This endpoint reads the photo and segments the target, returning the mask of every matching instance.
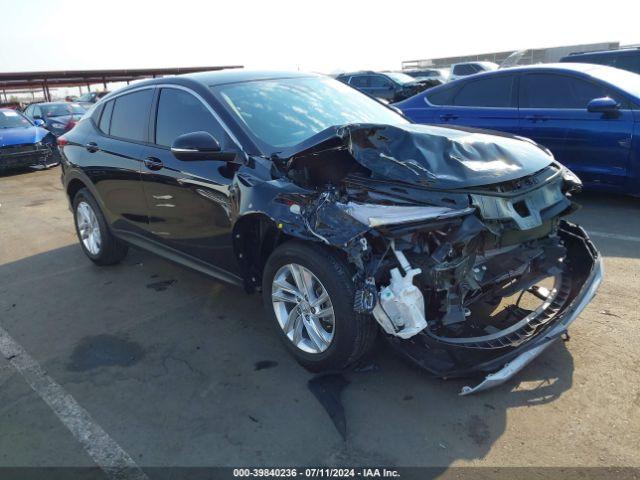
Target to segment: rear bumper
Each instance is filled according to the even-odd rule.
[[[578,317],[594,296],[603,278],[603,265],[601,257],[583,229],[567,222],[561,222],[560,234],[567,248],[567,257],[566,261],[571,282],[571,289],[566,301],[562,307],[540,332],[527,341],[516,346],[492,349],[477,349],[443,343],[433,339],[426,333],[419,334],[407,341],[402,341],[395,338],[390,339],[391,344],[398,352],[437,377],[446,378],[468,377],[483,374],[485,379],[474,387],[465,387],[460,394],[465,395],[481,391],[502,384],[514,376],[567,331],[569,325]]]

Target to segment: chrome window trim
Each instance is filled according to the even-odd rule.
[[[192,95],[199,100],[221,126],[225,132],[237,146],[240,151],[244,151],[242,145],[225,122],[221,118],[217,112],[203,99],[203,97],[193,90],[182,85],[159,83],[157,84],[147,85],[135,88],[129,89],[125,91],[113,93],[102,98],[99,103],[106,102],[128,94],[137,92],[149,89],[152,90],[164,88],[171,88],[184,91]],[[155,143],[155,139],[151,142],[137,142],[131,139],[131,142],[138,143],[150,144],[158,147],[165,148]],[[124,141],[130,141],[125,139],[120,139]],[[156,113],[154,113],[154,120],[156,116]]]

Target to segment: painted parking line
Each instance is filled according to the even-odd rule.
[[[0,353],[22,376],[30,386],[34,392],[42,398],[65,426],[74,436],[93,460],[105,473],[112,480],[148,480],[147,475],[139,468],[131,457],[94,421],[89,413],[77,403],[75,399],[50,377],[34,359],[0,326]]]
[[[640,242],[640,237],[624,235],[598,231],[588,230],[588,234],[591,236],[598,237],[614,239],[618,240],[636,242]]]

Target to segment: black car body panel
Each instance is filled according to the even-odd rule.
[[[281,243],[295,238],[337,251],[353,267],[354,312],[373,316],[394,346],[438,377],[490,371],[527,351],[550,331],[584,308],[580,291],[594,291],[601,277],[599,256],[582,230],[560,218],[576,209],[570,195],[581,187],[578,179],[556,162],[547,150],[526,139],[471,129],[416,126],[397,116],[398,124],[352,123],[329,126],[301,142],[268,151],[254,139],[241,115],[225,104],[224,95],[211,87],[240,83],[318,77],[295,73],[260,73],[232,71],[145,81],[106,96],[63,140],[63,183],[70,199],[82,187],[92,191],[115,236],[253,292],[261,286],[263,268],[271,252]],[[222,152],[198,161],[179,160],[163,138],[163,129],[179,130],[201,114],[209,120],[189,129],[211,132]],[[528,309],[518,303],[500,317],[487,317],[483,312],[520,290],[541,299],[542,305]],[[411,290],[417,303],[397,302],[408,315],[400,317],[386,310],[392,289],[399,297]],[[191,113],[175,120],[162,112],[172,101],[176,112],[188,105]],[[537,285],[543,278],[555,282],[548,290]]]

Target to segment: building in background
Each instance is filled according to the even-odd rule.
[[[496,63],[500,65],[513,55],[508,66],[558,62],[560,58],[572,53],[599,50],[607,50],[620,48],[619,42],[603,42],[597,43],[522,50],[520,51],[507,51],[470,55],[429,59],[412,60],[402,61],[402,70],[409,70],[432,67],[437,68],[445,68],[456,63],[479,61],[488,61]]]

